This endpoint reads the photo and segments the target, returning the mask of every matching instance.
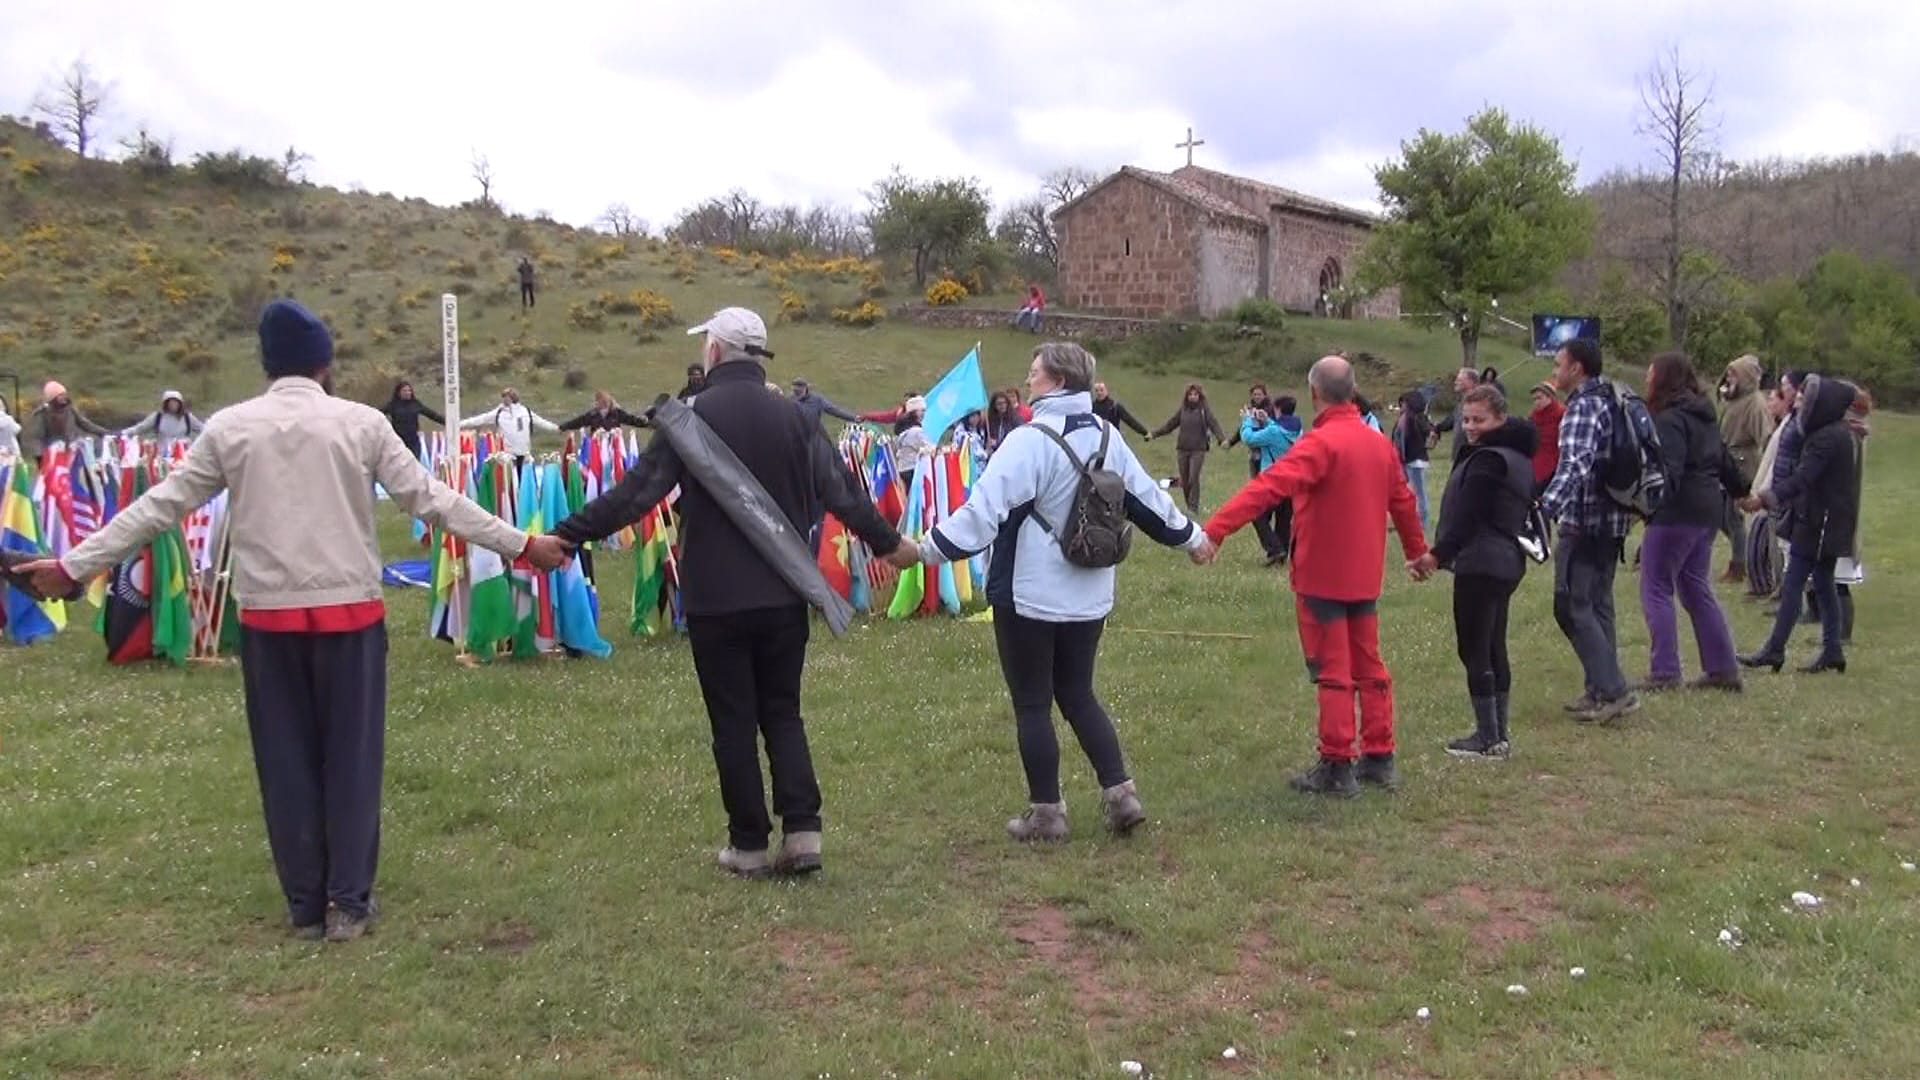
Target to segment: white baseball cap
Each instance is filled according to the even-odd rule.
[[[686,332],[691,335],[707,334],[715,339],[746,350],[749,354],[771,359],[773,354],[766,349],[767,333],[765,324],[761,317],[749,309],[738,307],[728,307],[720,310],[702,324],[692,327]]]

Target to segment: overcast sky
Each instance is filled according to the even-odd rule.
[[[1589,179],[1651,157],[1635,134],[1636,78],[1669,45],[1716,78],[1722,149],[1732,157],[1801,157],[1920,145],[1920,4],[1910,0],[1540,3],[1530,0],[1391,0],[1304,4],[1294,0],[967,0],[963,3],[887,4],[854,0],[563,0],[430,4],[397,0],[268,5],[211,0],[0,0],[0,111],[20,112],[69,59],[82,54],[116,89],[104,126],[114,139],[144,123],[175,140],[179,155],[234,146],[273,156],[290,144],[314,156],[313,180],[453,203],[477,194],[467,164],[474,149],[492,159],[498,198],[511,208],[585,224],[618,199],[659,227],[698,199],[739,186],[769,201],[852,203],[895,163],[916,175],[976,175],[1002,203],[1029,193],[1038,175],[1057,165],[1175,167],[1185,159],[1172,145],[1194,126],[1198,162],[1363,206],[1374,198],[1371,170],[1418,128],[1453,129],[1486,102],[1555,133]]]

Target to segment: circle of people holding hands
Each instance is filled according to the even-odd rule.
[[[689,332],[703,340],[678,398],[635,416],[601,393],[586,413],[560,424],[539,417],[507,389],[496,407],[458,424],[498,430],[507,455],[525,456],[534,430],[651,427],[651,443],[622,480],[542,536],[526,536],[420,468],[419,420],[442,421],[402,382],[382,410],[333,397],[331,334],[296,302],[274,300],[259,323],[268,391],[199,423],[174,394],[141,427],[194,441],[183,462],[160,484],[63,557],[8,565],[9,578],[45,596],[70,596],[224,487],[230,492],[246,703],[271,849],[296,937],[350,941],[372,925],[385,719],[385,622],[371,492],[377,482],[405,512],[539,571],[561,567],[584,546],[633,523],[679,488],[682,598],[692,659],[708,714],[727,836],[718,865],[748,879],[817,872],[823,865],[822,799],[801,714],[801,680],[812,621],[779,539],[815,535],[828,512],[896,568],[984,557],[996,650],[1013,712],[1026,804],[1004,827],[1016,841],[1064,841],[1071,835],[1052,714],[1056,705],[1093,769],[1104,827],[1124,835],[1148,820],[1116,728],[1096,690],[1098,652],[1121,564],[1137,535],[1211,564],[1231,535],[1253,524],[1269,565],[1288,564],[1301,648],[1318,703],[1318,757],[1289,784],[1307,794],[1352,797],[1364,786],[1397,787],[1394,686],[1378,642],[1389,523],[1413,579],[1453,574],[1452,612],[1474,730],[1447,746],[1457,756],[1500,761],[1513,750],[1508,629],[1511,598],[1552,537],[1554,615],[1579,660],[1583,686],[1566,708],[1579,721],[1613,721],[1640,708],[1640,694],[1689,686],[1738,692],[1742,667],[1780,670],[1805,590],[1817,598],[1823,646],[1805,672],[1845,672],[1842,579],[1859,582],[1857,531],[1866,394],[1842,380],[1788,373],[1763,397],[1757,359],[1731,365],[1719,418],[1691,361],[1676,352],[1654,358],[1638,395],[1605,378],[1598,343],[1577,340],[1560,351],[1522,418],[1491,373],[1461,372],[1453,414],[1428,426],[1429,390],[1408,394],[1387,433],[1344,357],[1324,356],[1309,370],[1310,427],[1295,402],[1256,385],[1230,434],[1195,384],[1166,423],[1150,431],[1097,380],[1095,358],[1078,344],[1045,341],[1033,350],[1023,392],[1001,391],[963,424],[991,453],[962,505],[916,540],[882,517],[825,436],[823,416],[893,425],[903,472],[944,433],[924,431],[925,400],[909,392],[897,408],[857,414],[794,378],[787,393],[766,378],[773,359],[764,322],[748,309],[726,308]],[[1748,525],[1786,547],[1774,632],[1755,652],[1738,655],[1711,587],[1714,537]],[[1639,588],[1653,643],[1646,678],[1631,684],[1620,669],[1612,588],[1632,522],[1644,519]],[[721,443],[778,514],[762,535],[739,518],[689,429]],[[1247,447],[1249,478],[1208,519],[1198,521],[1205,454],[1234,443]],[[1432,543],[1425,530],[1427,449],[1443,431],[1456,439]],[[1147,439],[1175,435],[1178,476],[1160,480],[1136,456],[1121,427]],[[1674,598],[1694,627],[1702,674],[1683,683]],[[73,409],[53,384],[43,410]],[[78,414],[39,421],[87,432]],[[1774,559],[1736,547],[1735,560]]]

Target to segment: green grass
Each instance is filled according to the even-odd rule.
[[[1917,656],[1901,612],[1915,601],[1914,474],[1890,467],[1920,448],[1920,425],[1887,417],[1874,438],[1865,534],[1874,581],[1862,591],[1854,666],[1845,677],[1756,677],[1744,698],[1663,696],[1621,729],[1580,728],[1560,716],[1578,673],[1551,620],[1548,576],[1536,571],[1515,602],[1516,758],[1504,767],[1452,762],[1439,747],[1468,724],[1442,585],[1389,584],[1383,604],[1383,647],[1397,679],[1404,792],[1330,806],[1289,795],[1283,778],[1312,756],[1312,702],[1284,589],[1242,536],[1209,571],[1149,548],[1125,566],[1099,677],[1153,820],[1128,842],[1100,836],[1093,779],[1065,733],[1063,777],[1077,836],[1055,850],[1015,849],[1000,830],[1025,797],[988,625],[946,620],[861,624],[847,641],[815,640],[805,700],[826,800],[829,869],[813,883],[757,885],[722,879],[710,860],[723,835],[700,701],[683,641],[635,642],[623,633],[631,558],[602,558],[612,660],[461,667],[425,637],[421,596],[395,596],[381,928],[349,948],[288,941],[258,811],[236,670],[108,669],[96,638],[76,628],[41,648],[0,650],[0,1059],[10,1076],[1116,1077],[1121,1059],[1143,1060],[1156,1076],[1655,1077],[1919,1075],[1920,877],[1899,867],[1920,855],[1920,776],[1906,766]],[[1621,574],[1622,650],[1629,671],[1644,670],[1646,641],[1630,574]],[[1763,629],[1757,608],[1725,593],[1739,641],[1751,647]],[[1247,642],[1122,633],[1120,629],[1242,632]],[[1215,460],[1216,499],[1240,468],[1234,453]],[[1797,888],[1826,898],[1817,913],[1787,910]],[[1745,935],[1737,950],[1716,943],[1727,925]],[[404,551],[402,524],[388,521],[390,551]]]

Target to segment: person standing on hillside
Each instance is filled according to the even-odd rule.
[[[46,596],[63,596],[121,562],[223,489],[230,491],[235,595],[239,609],[243,694],[273,860],[296,938],[345,942],[363,935],[378,912],[373,893],[379,841],[388,651],[373,489],[379,483],[404,510],[510,559],[525,558],[540,570],[555,569],[566,562],[564,547],[552,538],[532,539],[438,482],[410,455],[379,411],[331,395],[333,343],[324,323],[291,300],[268,303],[259,322],[262,362],[271,384],[264,394],[215,414],[178,469],[65,556],[20,567]]]
[[[588,433],[611,430],[622,427],[645,427],[649,425],[646,418],[632,413],[619,406],[608,392],[601,390],[595,392],[593,404],[586,412],[556,425],[562,431],[584,431]]]
[[[816,391],[805,377],[797,377],[791,382],[792,400],[810,421],[825,430],[824,417],[830,416],[849,423],[859,422],[858,414],[838,404]]]
[[[176,444],[190,444],[203,431],[204,423],[191,412],[183,395],[177,390],[166,390],[162,395],[159,408],[138,423],[123,430],[120,434],[126,438],[136,438],[142,435],[153,435],[162,456],[170,456]]]
[[[1281,460],[1249,482],[1208,520],[1204,530],[1215,546],[1284,499],[1294,499],[1296,529],[1291,581],[1296,600],[1298,625],[1309,674],[1318,687],[1319,762],[1290,781],[1290,787],[1303,793],[1352,797],[1362,782],[1395,788],[1393,684],[1378,645],[1377,606],[1383,583],[1386,538],[1380,522],[1391,517],[1410,570],[1428,551],[1414,499],[1392,444],[1364,424],[1354,402],[1358,392],[1351,363],[1338,355],[1317,360],[1308,376],[1317,415],[1313,426]],[[1360,718],[1358,767],[1354,748],[1356,699]]]
[[[417,398],[413,386],[409,381],[401,380],[396,385],[389,401],[381,410],[387,417],[396,435],[417,460],[424,460],[419,424],[422,417],[445,427],[445,418]]]
[[[1559,429],[1566,410],[1553,383],[1544,381],[1535,385],[1530,392],[1532,407],[1529,418],[1534,425],[1538,436],[1538,446],[1533,456],[1533,494],[1536,499],[1542,494],[1557,468],[1559,457]]]
[[[1103,469],[1119,478],[1128,521],[1157,543],[1186,549],[1197,561],[1206,558],[1207,542],[1135,458],[1125,441],[1092,413],[1093,357],[1077,344],[1050,341],[1035,349],[1028,376],[1036,417],[1012,432],[974,485],[964,505],[930,531],[920,554],[930,568],[992,550],[986,588],[1001,667],[1015,713],[1017,741],[1028,789],[1029,809],[1006,824],[1007,834],[1017,841],[1065,841],[1070,833],[1059,778],[1059,749],[1051,714],[1056,703],[1094,769],[1108,829],[1124,835],[1146,820],[1113,723],[1094,691],[1095,667],[1104,624],[1113,607],[1116,569],[1103,560],[1073,559],[1068,532],[1080,508],[1083,470]]]
[[[805,600],[779,572],[756,537],[745,532],[720,505],[733,492],[709,490],[685,464],[664,423],[656,420],[654,438],[622,482],[557,525],[552,533],[570,547],[602,539],[646,514],[677,485],[682,529],[680,588],[695,669],[708,714],[721,796],[727,815],[729,843],[717,856],[722,870],[746,878],[815,872],[821,868],[821,799],[800,708],[810,619]],[[793,529],[805,535],[814,507],[823,506],[896,568],[910,567],[920,558],[918,547],[881,518],[821,429],[781,396],[766,393],[767,336],[764,321],[750,309],[726,308],[689,332],[705,335],[702,367],[709,372],[705,390],[690,405],[697,421],[729,449]],[[758,744],[764,738],[776,812],[782,820],[779,854],[768,857],[772,824],[765,801]]]
[[[1719,423],[1721,438],[1727,451],[1739,469],[1744,485],[1750,488],[1755,480],[1759,462],[1771,437],[1773,425],[1760,386],[1763,370],[1759,357],[1747,354],[1728,364],[1718,390],[1725,404]],[[1730,497],[1723,509],[1723,532],[1728,538],[1732,549],[1729,565],[1722,579],[1727,584],[1746,581],[1747,521]]]
[[[1481,384],[1462,397],[1460,424],[1469,434],[1465,453],[1455,460],[1443,494],[1437,538],[1429,552],[1409,568],[1416,578],[1442,568],[1453,573],[1452,609],[1458,655],[1464,667],[1475,724],[1473,734],[1448,742],[1447,753],[1460,758],[1505,760],[1511,754],[1510,711],[1512,676],[1508,652],[1508,624],[1511,599],[1526,574],[1527,560],[1518,541],[1532,504],[1532,457],[1539,435],[1528,420],[1508,416],[1505,398],[1494,387]]]
[[[535,307],[535,268],[529,257],[523,255],[517,266],[517,272],[520,289],[520,294],[523,310]]]
[[[1249,464],[1250,478],[1256,478],[1286,455],[1298,440],[1302,432],[1298,417],[1280,414],[1275,404],[1265,399],[1265,388],[1261,385],[1258,397],[1241,411],[1240,425],[1235,437],[1247,445],[1254,455]],[[1290,513],[1283,515],[1283,510],[1291,507],[1289,502],[1255,518],[1253,524],[1265,558],[1265,566],[1278,566],[1286,561],[1290,545]]]
[[[27,429],[36,441],[33,452],[40,454],[53,447],[77,442],[84,435],[104,436],[112,433],[108,429],[90,420],[73,403],[65,386],[57,381],[49,381],[43,386],[42,403],[28,416]]]
[[[1145,437],[1149,440],[1177,431],[1176,451],[1179,482],[1188,511],[1197,516],[1200,510],[1201,478],[1210,444],[1224,445],[1225,435],[1207,400],[1203,387],[1197,383],[1187,385],[1180,407],[1166,422]]]
[[[1124,425],[1143,437],[1147,436],[1148,430],[1118,399],[1112,397],[1105,382],[1094,382],[1092,390],[1092,407],[1094,414],[1106,423]]]
[[[501,390],[500,403],[496,408],[461,421],[460,428],[464,430],[493,427],[502,438],[502,446],[496,449],[512,456],[516,469],[523,467],[531,455],[531,434],[533,429],[556,433],[560,430],[556,424],[533,412],[523,404],[516,390],[510,387]]]
[[[1626,683],[1618,658],[1613,585],[1631,523],[1630,512],[1610,497],[1601,475],[1613,434],[1615,394],[1602,376],[1602,353],[1597,341],[1577,338],[1557,353],[1552,377],[1568,398],[1559,433],[1559,459],[1555,473],[1537,503],[1545,518],[1556,521],[1554,614],[1580,662],[1584,678],[1583,694],[1564,707],[1579,721],[1611,721],[1639,710],[1641,701]]]

